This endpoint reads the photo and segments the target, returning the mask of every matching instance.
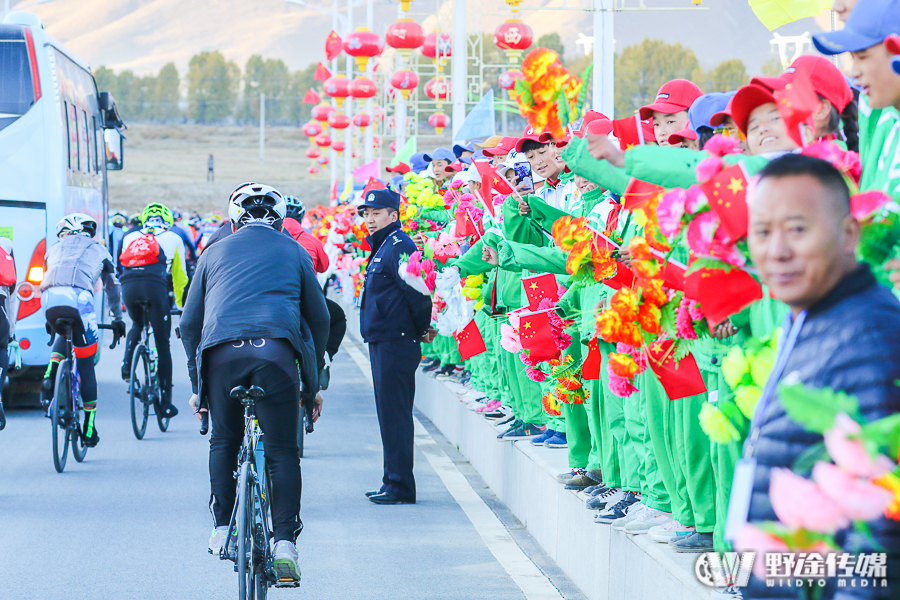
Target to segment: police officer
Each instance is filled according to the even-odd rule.
[[[413,473],[414,449],[413,405],[415,393],[415,372],[421,358],[420,343],[433,341],[436,332],[430,327],[431,299],[408,285],[399,277],[399,263],[402,255],[412,255],[417,249],[410,237],[401,230],[399,219],[400,195],[387,189],[367,192],[359,211],[371,233],[366,239],[371,248],[363,289],[360,294],[360,327],[362,336],[368,344],[374,385],[376,405],[384,451],[384,474],[382,487],[365,495],[375,504],[411,504],[416,502],[416,491]]]

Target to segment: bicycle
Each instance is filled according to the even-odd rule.
[[[74,318],[61,317],[54,320],[49,346],[54,343],[57,331],[62,331],[66,339],[66,353],[64,359],[59,363],[54,384],[55,393],[48,410],[51,421],[54,467],[58,473],[62,473],[67,461],[69,446],[72,445],[72,454],[77,462],[83,462],[88,449],[81,426],[84,409],[80,393],[80,380],[74,355],[74,346],[72,338],[72,331],[76,322]],[[113,326],[100,323],[97,328],[102,329],[114,330]],[[115,334],[113,341],[109,348],[114,349],[120,338]]]
[[[230,522],[227,536],[220,559],[235,561],[235,570],[239,576],[239,597],[243,600],[265,600],[269,587],[299,587],[299,580],[279,578],[275,572],[272,540],[273,534],[269,483],[266,475],[263,436],[256,417],[256,403],[265,397],[265,390],[253,385],[249,390],[240,385],[231,390],[230,397],[244,405],[245,432],[238,458],[237,481],[237,498]]]
[[[162,416],[161,405],[161,397],[157,367],[158,360],[155,347],[151,346],[152,329],[149,322],[149,302],[138,302],[137,304],[141,309],[143,317],[140,341],[135,347],[132,353],[129,393],[133,432],[138,440],[143,439],[147,426],[150,408],[152,405],[160,432],[166,432],[170,421],[169,417]],[[176,310],[170,310],[171,315],[180,315],[182,311]]]

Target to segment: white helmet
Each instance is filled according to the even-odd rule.
[[[282,195],[274,188],[265,184],[249,183],[235,190],[231,195],[228,206],[228,216],[236,230],[249,223],[263,223],[270,226],[281,231],[286,213],[286,204]]]
[[[91,238],[96,234],[98,227],[97,223],[91,216],[81,213],[72,213],[59,221],[56,228],[56,236],[61,238],[63,234],[81,234]]]

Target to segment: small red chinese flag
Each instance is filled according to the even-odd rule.
[[[523,315],[520,319],[519,335],[523,348],[529,351],[529,356],[538,361],[546,361],[558,359],[561,353],[555,343],[549,318],[549,311]]]
[[[314,73],[314,80],[323,82],[332,76],[330,70],[321,63],[318,63]]]
[[[457,344],[460,356],[463,361],[480,354],[486,352],[486,345],[474,319],[460,331],[454,334]]]
[[[522,283],[524,287],[530,310],[534,311],[538,310],[540,302],[545,298],[549,298],[554,303],[558,301],[559,297],[559,288],[555,276],[549,273],[522,278]]]
[[[739,163],[721,171],[711,179],[700,186],[707,198],[712,211],[716,214],[727,237],[727,243],[733,244],[747,235],[748,229],[748,209],[746,200],[747,188],[747,176]]]
[[[636,277],[634,273],[625,263],[616,261],[616,272],[614,276],[604,281],[606,285],[615,290],[618,290],[622,288],[633,288],[634,286]]]
[[[482,185],[481,194],[484,199],[486,204],[490,204],[489,209],[493,214],[492,198],[494,190],[503,195],[508,195],[514,192],[504,177],[501,177],[491,165],[487,162],[475,162],[475,167],[482,179]]]
[[[329,60],[335,59],[340,53],[342,49],[342,39],[333,29],[326,38],[325,47],[326,58]]]
[[[783,89],[773,91],[773,95],[776,99],[779,112],[782,115],[787,133],[801,148],[810,142],[816,128],[813,116],[821,104],[807,77],[794,77]],[[808,135],[804,136],[801,125],[805,123]]]
[[[466,210],[456,210],[456,237],[465,237],[474,236],[477,241],[481,236],[481,231],[477,223],[474,222],[471,213]]]
[[[762,287],[759,282],[743,269],[733,268],[727,272],[723,269],[700,269],[684,279],[685,296],[698,302],[707,318],[708,324],[712,328],[753,302],[763,297]]]
[[[601,371],[602,359],[602,354],[599,348],[599,342],[597,337],[593,337],[588,344],[588,355],[582,365],[582,379],[586,381],[593,380],[599,380]]]
[[[665,188],[661,186],[632,178],[626,188],[622,197],[622,206],[627,210],[634,210],[641,207],[649,201],[655,196],[665,192]]]
[[[364,198],[368,192],[374,190],[386,189],[386,185],[382,182],[374,177],[370,177],[363,190],[362,195]]]
[[[676,364],[674,357],[674,339],[654,341],[648,348],[649,359],[648,363],[652,371],[658,378],[670,400],[676,400],[708,392],[701,374],[695,358],[689,353]]]
[[[305,95],[302,100],[303,103],[313,104],[317,104],[321,101],[321,97],[319,95],[314,89],[310,88]]]

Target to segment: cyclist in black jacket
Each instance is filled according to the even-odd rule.
[[[229,205],[229,215],[234,233],[212,245],[200,256],[181,319],[181,329],[193,390],[203,405],[208,406],[213,425],[210,446],[211,509],[216,526],[208,545],[213,555],[221,552],[235,500],[234,476],[244,427],[241,405],[228,397],[232,387],[258,385],[266,391],[266,397],[255,405],[259,422],[265,437],[266,458],[271,477],[276,572],[296,579],[300,577],[295,540],[302,527],[299,516],[302,483],[296,438],[301,380],[304,402],[318,402],[312,414],[316,420],[321,410],[321,397],[317,397],[319,371],[324,364],[324,353],[329,330],[329,315],[307,251],[281,231],[286,206],[280,192],[264,184],[247,184],[233,193]]]

